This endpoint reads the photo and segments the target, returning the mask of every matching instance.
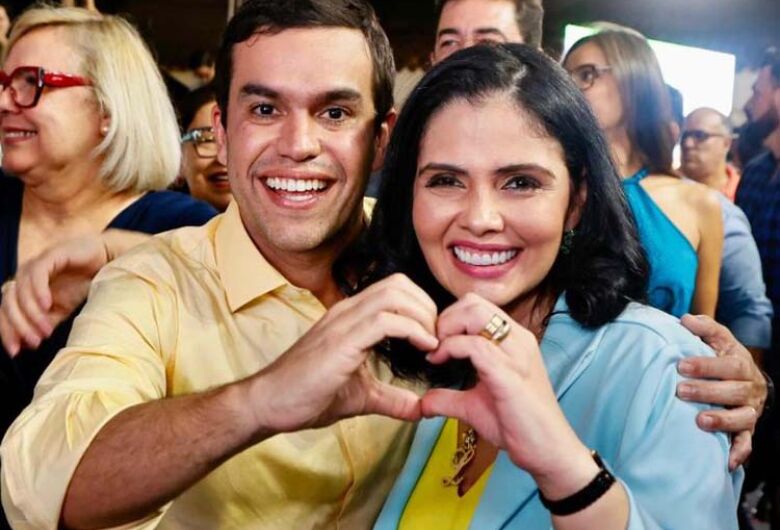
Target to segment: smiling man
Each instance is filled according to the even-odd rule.
[[[335,279],[336,259],[365,226],[361,197],[369,171],[379,163],[395,115],[392,109],[393,62],[389,44],[370,6],[362,0],[246,1],[227,28],[217,65],[217,108],[213,117],[220,161],[226,164],[235,203],[203,228],[171,232],[110,263],[93,282],[89,301],[65,347],[42,378],[34,401],[11,428],[3,446],[3,505],[15,528],[86,528],[117,526],[169,528],[365,528],[371,525],[406,456],[413,425],[399,421],[419,419],[418,397],[408,389],[392,386],[389,370],[369,358],[370,347],[386,337],[405,338],[425,351],[434,348],[435,304],[407,280],[395,277],[346,301]]]

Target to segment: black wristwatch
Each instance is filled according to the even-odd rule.
[[[544,507],[554,515],[563,516],[569,515],[580,511],[589,506],[606,493],[616,481],[615,477],[606,469],[601,458],[594,449],[591,454],[600,471],[590,483],[580,490],[569,496],[559,500],[551,500],[547,499],[540,493],[540,499]]]

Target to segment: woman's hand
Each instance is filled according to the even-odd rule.
[[[57,325],[67,318],[86,299],[92,278],[109,259],[109,254],[104,241],[100,235],[75,239],[53,246],[19,268],[14,280],[5,283],[2,289],[2,302],[0,306],[0,338],[7,352],[13,357],[23,348],[36,349],[42,341],[50,336]]]
[[[151,237],[147,234],[129,231],[110,229],[100,234],[71,239],[51,247],[19,268],[14,279],[7,282],[2,286],[2,300],[0,306],[0,339],[7,352],[13,357],[23,348],[35,349],[52,334],[55,328],[86,300],[91,281],[100,269],[108,262]]]
[[[475,367],[478,379],[475,387],[465,390],[434,389],[426,392],[421,404],[423,415],[455,417],[474,427],[480,436],[507,452],[513,463],[531,473],[545,496],[553,499],[567,496],[584,486],[599,472],[587,448],[581,443],[561,411],[545,368],[537,340],[531,332],[514,321],[499,308],[476,295],[469,294],[439,315],[437,330],[440,346],[427,357],[430,362],[440,364],[452,359],[469,359]],[[505,339],[498,344],[479,335],[494,314],[507,321],[511,328]]]

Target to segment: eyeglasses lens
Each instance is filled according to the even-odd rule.
[[[593,65],[584,65],[571,72],[571,75],[578,88],[582,90],[586,90],[592,86],[597,76],[597,71]]]
[[[9,82],[12,92],[12,96],[17,106],[22,107],[28,107],[33,105],[36,99],[36,93],[38,89],[38,72],[34,70],[18,69],[12,73]]]
[[[209,128],[200,129],[193,131],[192,139],[197,155],[203,158],[211,158],[216,156],[218,151],[213,129],[209,127]]]

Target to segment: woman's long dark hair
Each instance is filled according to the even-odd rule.
[[[542,287],[549,294],[556,297],[565,291],[571,317],[586,327],[597,327],[615,318],[631,300],[643,300],[646,290],[647,264],[605,140],[584,98],[563,69],[539,51],[523,45],[479,46],[458,52],[429,71],[417,86],[404,106],[393,132],[385,160],[383,182],[370,227],[355,252],[349,254],[349,259],[362,264],[360,286],[365,286],[396,272],[404,273],[431,295],[441,310],[455,299],[438,284],[427,266],[414,231],[412,219],[413,189],[420,143],[431,117],[452,100],[461,99],[476,102],[497,94],[509,94],[523,111],[537,120],[542,129],[562,146],[575,197],[583,185],[587,186],[587,197],[570,253],[558,256]],[[397,374],[443,385],[457,384],[469,375],[467,363],[449,363],[443,367],[433,367],[407,344],[400,341],[387,341],[378,348]]]
[[[576,42],[567,53],[567,58],[575,50],[589,43],[596,45],[604,55],[618,86],[623,110],[626,130],[631,143],[642,163],[652,173],[673,175],[673,150],[676,142],[671,125],[674,121],[674,117],[671,98],[656,56],[646,39],[640,34],[628,29],[606,30],[583,38]]]

